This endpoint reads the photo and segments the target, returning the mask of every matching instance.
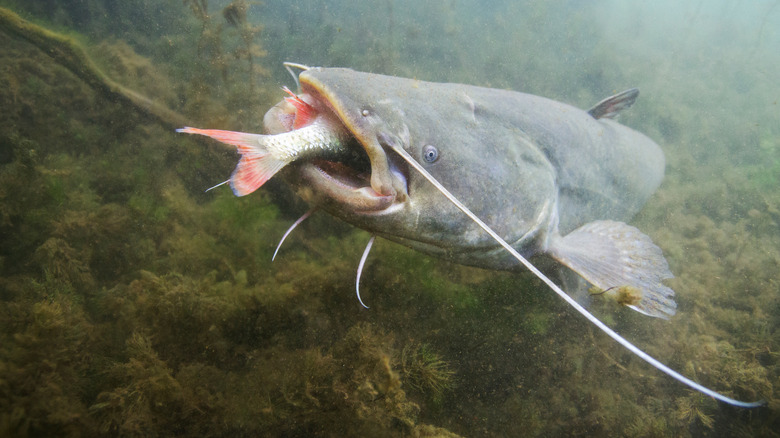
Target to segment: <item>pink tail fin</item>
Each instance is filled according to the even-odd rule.
[[[177,130],[177,132],[209,136],[224,143],[236,146],[241,158],[230,178],[230,184],[235,196],[243,196],[254,192],[282,168],[287,162],[272,157],[264,146],[264,135],[212,129],[203,129],[186,127]]]
[[[255,156],[243,155],[231,176],[230,183],[232,190],[236,196],[242,196],[247,195],[255,191],[267,181],[283,167],[287,164],[287,162],[275,159],[268,155],[262,156]]]

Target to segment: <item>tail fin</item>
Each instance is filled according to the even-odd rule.
[[[676,304],[673,299],[674,291],[662,284],[662,280],[673,278],[662,252],[648,237],[635,228],[624,223],[611,221],[597,221],[586,224],[566,236],[553,239],[548,250],[551,256],[580,275],[593,285],[603,290],[616,290],[622,303],[646,315],[667,319],[675,314]]]
[[[241,158],[230,178],[230,184],[233,191],[236,196],[248,195],[256,190],[289,162],[274,158],[264,146],[264,135],[222,130],[186,127],[177,130],[177,132],[204,135],[228,144],[236,146]]]

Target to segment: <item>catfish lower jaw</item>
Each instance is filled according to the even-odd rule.
[[[298,180],[297,185],[301,196],[306,200],[315,204],[355,213],[378,213],[393,206],[397,194],[381,194],[372,188],[366,176],[358,174],[352,169],[340,163],[320,160],[302,163],[298,167]]]

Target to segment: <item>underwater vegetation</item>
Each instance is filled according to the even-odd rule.
[[[195,68],[189,84],[183,91],[187,93],[185,101],[190,115],[197,120],[231,126],[241,125],[249,129],[259,129],[261,119],[259,115],[270,102],[266,88],[258,87],[260,79],[267,76],[268,72],[260,61],[266,54],[259,40],[262,26],[248,21],[247,14],[252,3],[245,0],[234,0],[229,3],[205,0],[183,0],[182,4],[191,11],[191,17],[198,23],[199,33],[197,39],[196,62],[189,61],[184,63]]]
[[[693,35],[673,41],[687,65],[715,67],[721,74],[703,82],[696,76],[706,69],[677,71],[664,53],[655,72],[639,66],[635,47],[595,44],[608,30],[591,25],[595,17],[562,4],[489,6],[470,16],[486,40],[476,39],[462,19],[463,5],[388,1],[342,11],[319,2],[311,9],[237,1],[87,1],[2,1],[0,34],[0,262],[0,436],[562,436],[778,436],[780,421],[780,284],[780,195],[776,190],[780,138],[772,103],[778,92],[763,76],[771,63],[746,72],[734,65],[754,62],[740,46],[718,45],[724,56],[701,50]],[[225,178],[235,163],[235,153],[172,133],[172,122],[110,89],[134,93],[187,120],[230,129],[257,130],[264,110],[280,99],[284,73],[278,60],[346,66],[385,73],[519,89],[587,106],[626,84],[643,87],[639,104],[620,121],[646,132],[663,145],[669,162],[665,184],[635,221],[664,251],[674,272],[679,312],[671,322],[652,321],[625,311],[612,300],[593,299],[593,312],[653,355],[701,383],[742,399],[767,399],[768,408],[751,411],[732,410],[667,380],[590,328],[529,274],[498,273],[448,264],[383,241],[377,243],[364,271],[360,290],[371,311],[362,310],[354,295],[355,269],[368,235],[320,214],[308,219],[286,243],[273,265],[269,260],[278,239],[302,209],[278,186],[238,199],[227,190],[202,191]],[[562,47],[554,56],[532,51],[550,45]],[[546,19],[555,9],[564,28]]]
[[[445,361],[436,353],[432,351],[430,346],[426,344],[417,345],[415,344],[408,344],[402,350],[401,357],[402,369],[406,380],[413,389],[423,392],[427,392],[431,394],[435,400],[441,400],[445,393],[453,388],[453,377],[455,373],[449,369],[449,364]]]

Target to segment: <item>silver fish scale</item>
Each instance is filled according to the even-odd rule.
[[[300,158],[327,153],[338,153],[346,151],[346,144],[349,139],[349,132],[340,123],[319,117],[316,121],[305,127],[284,133],[265,136],[261,142],[274,158],[284,161],[290,162]]]

